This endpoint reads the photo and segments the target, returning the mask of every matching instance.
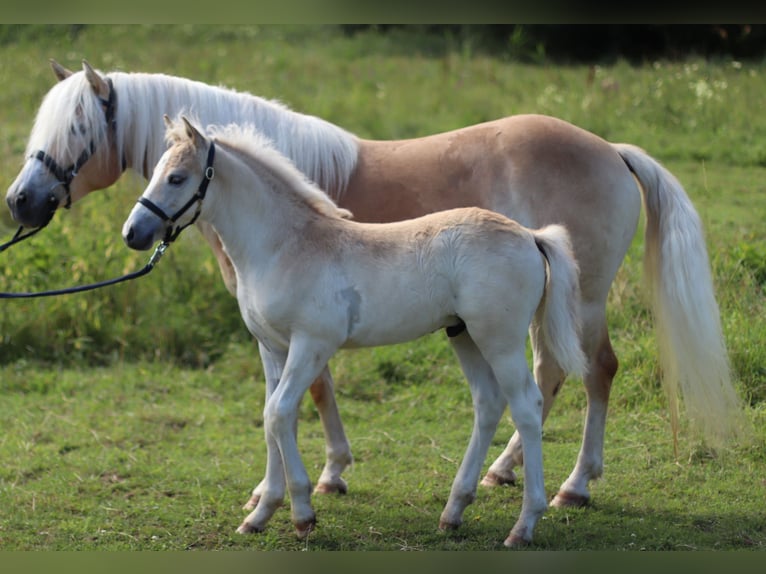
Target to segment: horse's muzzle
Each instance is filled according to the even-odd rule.
[[[149,230],[146,226],[134,225],[128,225],[123,230],[123,238],[127,246],[132,249],[142,251],[150,249],[154,243],[154,230]]]
[[[8,206],[15,221],[26,227],[32,228],[43,227],[49,223],[59,205],[59,200],[52,190],[47,193],[33,193],[23,188],[9,192],[6,199]]]

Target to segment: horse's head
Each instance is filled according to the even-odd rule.
[[[194,222],[200,214],[208,183],[213,177],[213,163],[215,147],[183,116],[181,122],[174,122],[164,115],[167,128],[166,137],[170,145],[155,167],[149,184],[123,226],[123,237],[127,245],[134,249],[145,250],[161,239],[167,242],[173,241],[183,229]]]
[[[108,187],[120,177],[123,167],[116,151],[115,125],[116,95],[109,79],[100,74],[83,60],[83,71],[74,73],[52,61],[52,68],[59,81],[46,95],[39,110],[28,142],[25,162],[20,172],[8,190],[6,199],[15,220],[27,227],[38,227],[48,224],[59,205],[68,206],[91,191]]]

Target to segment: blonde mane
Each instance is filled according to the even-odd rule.
[[[239,123],[252,123],[271,140],[277,149],[292,160],[296,166],[323,189],[337,198],[342,194],[356,165],[358,148],[356,136],[337,126],[317,117],[296,112],[277,101],[264,99],[254,95],[183,78],[161,74],[111,72],[105,76],[112,80],[116,97],[116,137],[117,153],[126,159],[130,167],[147,178],[165,150],[162,114],[173,116],[182,113],[198,118],[201,125]],[[27,146],[27,156],[39,149],[53,152],[61,162],[73,161],[92,139],[97,146],[107,137],[103,111],[83,72],[79,71],[53,86],[45,96],[38,112]]]
[[[348,210],[341,208],[320,188],[305,176],[294,164],[291,160],[275,148],[271,140],[252,124],[229,124],[225,126],[209,125],[204,132],[217,144],[233,153],[261,178],[270,182],[283,197],[296,199],[324,216],[336,218],[351,218],[352,214]],[[176,122],[167,131],[166,138],[171,142],[188,139],[182,122]]]

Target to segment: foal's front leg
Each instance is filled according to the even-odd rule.
[[[264,413],[264,420],[267,439],[274,440],[283,466],[291,501],[292,519],[299,537],[306,537],[317,521],[311,503],[311,482],[301,459],[297,444],[297,424],[300,401],[313,380],[318,376],[337,347],[312,337],[293,334],[281,378],[268,401]],[[239,527],[238,532],[262,531],[278,506],[273,504],[275,498],[270,491],[271,474],[267,473],[266,487],[256,507]],[[270,453],[270,464],[274,453]],[[276,484],[277,494],[280,487]]]
[[[310,388],[312,398],[317,407],[323,428],[326,444],[326,462],[315,489],[318,494],[335,493],[346,494],[348,486],[345,480],[341,477],[341,473],[353,460],[349,442],[346,436],[335,399],[333,381],[329,370],[326,366],[320,375],[313,383]],[[268,401],[279,378],[279,374],[272,375],[273,387],[269,382],[269,363],[271,359],[267,350],[261,344],[259,348],[267,379],[266,401]],[[264,487],[265,478],[254,489],[250,498],[243,507],[246,510],[253,510],[257,505]]]
[[[276,440],[264,426],[264,431],[267,449],[267,462],[265,476],[253,491],[251,498],[244,507],[247,510],[253,510],[260,505],[259,515],[253,518],[254,512],[248,517],[253,517],[252,524],[246,521],[239,527],[238,532],[243,533],[261,530],[272,514],[283,502],[285,490],[284,470],[282,460]],[[266,405],[268,405],[278,385],[284,366],[286,358],[286,354],[274,354],[259,342],[259,348],[262,360],[266,382]]]

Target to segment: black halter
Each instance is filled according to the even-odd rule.
[[[168,216],[164,210],[148,199],[142,196],[138,199],[138,203],[144,206],[161,219],[168,224],[163,242],[164,244],[168,244],[174,241],[185,228],[195,223],[201,212],[202,206],[202,202],[205,197],[209,183],[213,179],[215,172],[213,166],[215,155],[215,144],[211,140],[207,158],[206,167],[204,172],[204,176],[195,194],[178,210],[172,216]],[[195,201],[197,205],[195,212],[191,220],[182,226],[174,227],[175,222],[194,205]]]
[[[46,151],[40,150],[30,156],[42,162],[48,170],[60,183],[64,187],[66,194],[66,202],[64,206],[67,209],[71,207],[71,194],[70,187],[71,183],[84,164],[92,157],[95,152],[95,141],[91,139],[89,146],[85,148],[74,163],[67,168],[62,168]],[[116,97],[111,78],[105,78],[109,88],[109,94],[108,99],[98,98],[104,107],[105,118],[109,129],[113,130],[116,124],[115,113],[115,109]]]

